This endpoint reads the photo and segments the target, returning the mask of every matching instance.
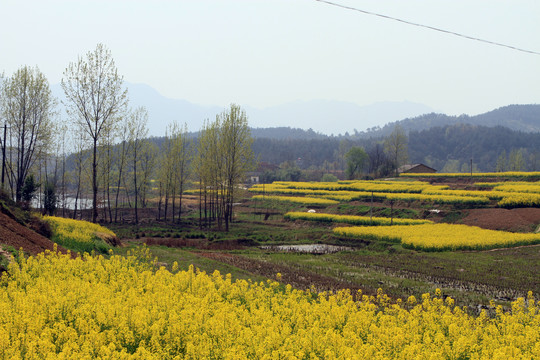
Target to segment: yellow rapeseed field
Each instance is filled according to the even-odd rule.
[[[336,234],[374,239],[378,239],[401,242],[404,246],[413,248],[441,250],[450,249],[454,250],[459,249],[481,249],[540,243],[540,234],[536,234],[514,233],[484,229],[477,227],[458,224],[448,224],[441,223],[437,224],[424,224],[412,226],[407,225],[372,227],[340,227],[333,229]]]
[[[108,248],[104,242],[100,240],[96,234],[104,234],[112,236],[116,236],[114,232],[102,226],[87,221],[70,219],[66,218],[50,216],[44,216],[43,219],[50,224],[53,234],[52,240],[61,245],[71,249],[76,249],[82,251],[90,251],[95,249],[103,251]]]
[[[374,198],[378,201],[384,200],[403,201],[409,202],[416,201],[427,203],[482,206],[490,204],[490,200],[497,201],[497,206],[510,208],[517,207],[540,207],[540,187],[539,182],[522,182],[477,183],[478,186],[493,187],[491,191],[477,190],[449,190],[447,186],[431,185],[427,182],[413,181],[370,181],[352,180],[350,181],[328,182],[289,182],[281,181],[270,184],[262,184],[254,185],[249,191],[254,192],[276,194],[283,194],[330,199],[342,202],[348,202],[357,200],[364,201]],[[537,173],[478,173],[477,176],[489,176],[493,174],[505,174],[515,176],[525,174],[532,176]],[[459,174],[437,174],[440,176],[456,176]],[[421,176],[415,174],[411,176]]]
[[[435,186],[425,182],[371,181],[357,181],[341,181],[336,183],[314,182],[275,182],[271,184],[261,184],[255,185],[248,191],[262,193],[301,195],[329,199],[344,202],[359,200],[368,200],[373,197],[379,200],[383,199],[399,201],[416,201],[433,203],[450,204],[484,205],[489,203],[488,192],[483,191],[459,191],[447,190],[449,186]],[[496,194],[497,199],[502,198],[503,194],[498,192]]]
[[[252,197],[253,199],[273,201],[279,201],[286,202],[295,203],[303,205],[329,205],[338,204],[339,202],[334,200],[321,198],[311,197],[304,197],[282,196],[272,196],[256,195]]]
[[[441,186],[430,185],[428,182],[412,181],[384,181],[362,180],[355,180],[353,181],[327,182],[293,182],[277,181],[271,184],[259,184],[252,187],[250,191],[262,192],[260,191],[273,192],[283,192],[287,189],[308,190],[344,191],[383,192],[388,192],[395,193],[399,192],[410,193],[419,193],[426,188],[442,190],[449,187],[445,185]]]
[[[345,223],[357,225],[389,225],[393,224],[398,225],[413,225],[431,223],[433,222],[429,220],[419,219],[408,219],[381,217],[360,216],[352,215],[344,215],[321,213],[293,212],[289,212],[284,215],[284,219],[295,220],[302,220],[324,222],[330,222]]]
[[[533,193],[540,194],[540,182],[513,182],[499,183],[495,185],[493,190],[498,191],[516,192],[523,193]]]
[[[472,173],[473,177],[477,177],[510,178],[540,178],[540,172],[521,172],[511,171],[509,172],[490,172],[482,173],[478,172]],[[471,173],[403,173],[399,175],[406,178],[413,177],[427,178],[444,177],[471,177]]]
[[[540,305],[531,294],[513,303],[511,312],[503,312],[501,307],[493,307],[495,317],[489,317],[484,311],[477,317],[469,315],[449,298],[443,299],[439,290],[432,296],[424,294],[418,302],[414,297],[392,304],[382,291],[375,297],[364,296],[358,303],[347,290],[334,294],[313,294],[308,291],[299,291],[272,281],[258,283],[242,280],[234,281],[216,271],[210,275],[190,268],[186,271],[159,269],[155,271],[134,256],[86,256],[73,259],[68,255],[48,253],[13,262],[0,279],[0,359],[298,359],[540,359]]]
[[[502,199],[497,203],[501,207],[508,207],[510,208],[523,206],[528,207],[540,207],[540,194],[532,193],[505,193],[506,195],[502,197]]]

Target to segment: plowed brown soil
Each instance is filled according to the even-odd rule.
[[[54,246],[53,242],[47,238],[20,224],[5,214],[0,211],[0,247],[11,246],[18,250],[23,247],[24,252],[31,255],[35,255],[46,250],[53,250]],[[66,250],[60,246],[58,246],[58,250],[66,254]]]
[[[487,229],[511,231],[516,232],[529,232],[534,230],[540,223],[540,208],[519,208],[513,209],[489,208],[487,209],[474,209],[470,210],[467,216],[462,219],[462,223],[468,225],[476,226]]]

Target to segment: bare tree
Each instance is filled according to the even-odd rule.
[[[156,159],[158,151],[158,147],[153,143],[147,139],[144,139],[143,142],[142,150],[140,155],[141,169],[139,192],[140,201],[143,208],[146,208],[148,204],[148,200],[147,196],[149,191],[151,187],[152,179],[154,172],[156,163]]]
[[[159,167],[157,176],[158,178],[159,193],[158,208],[158,219],[161,219],[161,209],[163,204],[164,216],[164,220],[167,221],[169,202],[173,187],[174,163],[173,152],[174,154],[173,144],[170,126],[169,126],[166,131],[165,139],[161,148],[161,155],[159,158]]]
[[[125,117],[122,121],[120,126],[119,137],[119,143],[117,147],[117,151],[115,153],[115,161],[114,161],[116,173],[116,184],[115,203],[115,207],[114,222],[118,221],[119,198],[121,187],[123,180],[125,183],[125,169],[127,165],[128,159],[127,160],[128,154],[132,151],[130,150],[129,133],[129,117]]]
[[[85,131],[91,139],[92,145],[92,181],[93,205],[92,221],[96,222],[97,218],[98,170],[98,157],[97,151],[99,142],[107,127],[111,127],[127,106],[127,90],[123,88],[123,78],[119,75],[110,51],[102,44],[98,44],[95,50],[87,53],[85,58],[79,57],[78,61],[69,64],[65,71],[61,84],[67,99],[67,109],[74,123]]]
[[[24,66],[3,82],[1,101],[2,114],[10,128],[10,160],[7,165],[11,187],[15,194],[16,201],[21,201],[22,189],[32,166],[40,153],[47,154],[46,147],[50,145],[53,111],[56,103],[53,97],[47,80],[37,67],[33,68]]]
[[[187,125],[181,126],[174,122],[168,127],[169,136],[166,141],[170,141],[168,158],[169,156],[171,160],[171,174],[170,178],[172,182],[171,184],[172,196],[172,217],[174,222],[176,198],[176,194],[178,194],[179,200],[178,221],[180,221],[182,210],[183,193],[187,179],[191,172],[192,152],[191,142],[187,135]]]
[[[239,184],[243,183],[247,171],[253,170],[254,164],[254,156],[251,147],[253,140],[248,123],[247,116],[244,110],[243,111],[239,105],[231,104],[230,108],[221,114],[222,125],[221,132],[221,146],[220,150],[224,155],[224,169],[225,190],[223,194],[224,202],[224,216],[226,231],[229,231],[229,224],[233,217],[233,204],[236,198]]]
[[[408,139],[406,133],[400,125],[395,125],[394,129],[390,135],[385,139],[384,146],[385,151],[393,163],[395,169],[397,174],[397,169],[408,161]]]
[[[204,198],[204,209],[205,217],[208,227],[208,216],[217,218],[217,226],[221,229],[224,222],[226,232],[229,230],[229,225],[233,217],[233,205],[238,193],[238,187],[244,180],[245,174],[254,166],[254,157],[251,149],[252,139],[245,112],[238,106],[233,104],[230,108],[218,115],[215,122],[208,124],[200,131],[198,151],[195,163],[195,171],[199,178],[201,193],[200,201],[202,209]],[[199,217],[202,225],[202,210]]]
[[[113,217],[112,212],[110,190],[112,186],[112,180],[111,171],[113,163],[113,156],[116,128],[117,127],[110,126],[105,127],[98,145],[98,168],[99,180],[102,185],[103,203],[103,217],[105,221],[112,222]]]
[[[130,160],[132,168],[132,175],[134,194],[135,218],[135,223],[139,223],[138,210],[138,201],[140,197],[140,180],[138,176],[141,172],[141,158],[144,147],[144,140],[148,134],[148,129],[147,125],[148,119],[148,111],[143,107],[139,107],[130,114],[128,124],[128,133],[129,131],[128,139],[130,146],[131,155]]]

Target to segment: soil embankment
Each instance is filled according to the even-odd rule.
[[[10,246],[18,250],[23,247],[24,252],[31,255],[36,255],[46,250],[54,250],[54,242],[44,236],[39,234],[27,227],[19,223],[4,213],[0,211],[0,247]],[[68,252],[59,245],[57,249],[63,253]]]

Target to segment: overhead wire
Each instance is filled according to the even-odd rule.
[[[492,41],[471,36],[452,31],[418,23],[413,22],[382,14],[364,10],[357,8],[340,4],[325,0],[315,0],[315,1],[341,8],[354,11],[373,16],[381,17],[382,18],[395,21],[409,25],[415,26],[460,37],[467,39],[485,43],[497,46],[508,48],[513,50],[531,54],[536,55],[540,55],[540,52],[538,52],[521,48],[510,45]]]

